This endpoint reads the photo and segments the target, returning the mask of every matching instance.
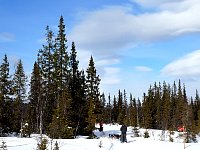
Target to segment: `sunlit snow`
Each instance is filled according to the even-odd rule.
[[[144,138],[144,133],[147,129],[139,129],[139,133],[140,137],[134,137],[133,128],[129,127],[128,126],[127,139],[128,143],[121,143],[119,139],[109,137],[109,134],[120,134],[120,129],[121,125],[110,125],[112,124],[105,125],[104,123],[104,129],[103,133],[101,133],[97,130],[94,131],[94,133],[99,138],[95,139],[85,139],[87,138],[81,136],[76,139],[53,139],[55,140],[48,139],[48,150],[52,150],[56,141],[58,142],[59,148],[61,150],[129,150],[138,149],[161,150],[183,150],[184,148],[187,150],[199,150],[200,146],[200,138],[198,135],[197,139],[197,143],[186,143],[184,146],[183,139],[184,138],[180,138],[179,135],[181,133],[175,132],[175,133],[172,138],[173,138],[174,142],[169,142],[169,132],[165,131],[164,137],[162,133],[162,130],[153,130],[149,129],[148,131],[150,136],[150,138]],[[40,140],[38,135],[31,135],[31,138],[6,137],[0,137],[0,145],[2,145],[3,140],[6,144],[8,150],[36,150],[37,146],[37,144]],[[161,137],[162,137],[162,141],[161,142]]]

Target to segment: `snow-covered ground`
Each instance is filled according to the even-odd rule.
[[[103,134],[96,130],[93,132],[100,138],[96,139],[87,139],[84,137],[79,137],[76,139],[60,139],[54,140],[48,139],[48,150],[52,150],[56,141],[58,142],[59,148],[61,150],[127,150],[138,149],[161,150],[183,150],[185,146],[185,150],[199,150],[200,148],[200,139],[198,136],[197,139],[198,143],[189,143],[183,144],[183,139],[178,136],[179,133],[177,131],[173,136],[173,138],[174,142],[169,142],[169,138],[168,134],[170,134],[166,131],[162,142],[161,139],[162,131],[160,130],[148,130],[149,134],[150,134],[150,138],[143,138],[144,132],[147,130],[143,129],[139,129],[139,133],[142,137],[134,137],[133,131],[131,127],[128,127],[127,138],[128,143],[121,143],[119,139],[111,138],[109,138],[108,134],[120,134],[120,129],[121,125],[104,125],[104,130]],[[0,137],[0,146],[2,145],[2,141],[6,142],[7,148],[9,150],[36,150],[38,141],[39,141],[39,137],[36,135],[32,135],[32,137],[30,138],[5,137]]]

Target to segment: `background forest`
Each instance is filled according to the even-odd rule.
[[[14,133],[23,137],[29,136],[33,133],[44,133],[48,135],[52,138],[74,138],[78,135],[91,135],[95,127],[95,123],[101,122],[108,123],[125,123],[130,126],[174,131],[181,126],[185,126],[187,130],[193,133],[200,133],[200,98],[197,90],[195,97],[187,97],[185,85],[180,81],[171,85],[165,82],[161,83],[155,83],[149,87],[149,90],[144,94],[142,99],[135,99],[131,93],[127,95],[126,90],[119,90],[118,94],[105,96],[104,93],[100,93],[99,86],[101,81],[96,69],[93,57],[88,58],[89,62],[86,70],[80,70],[77,58],[77,50],[73,41],[70,48],[67,45],[67,38],[65,32],[64,18],[61,15],[58,27],[58,33],[55,35],[47,25],[46,30],[46,43],[38,51],[37,59],[33,65],[30,81],[24,71],[22,59],[18,61],[14,73],[10,75],[10,68],[6,53],[0,66],[0,136],[6,136],[10,133]]]

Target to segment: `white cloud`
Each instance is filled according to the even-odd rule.
[[[122,49],[130,48],[134,46],[139,42],[147,42],[159,40],[196,32],[199,32],[200,28],[200,1],[195,0],[175,1],[169,0],[165,0],[160,8],[162,8],[159,11],[140,14],[135,15],[133,12],[134,8],[129,5],[123,6],[116,6],[104,7],[103,9],[85,13],[80,21],[72,30],[70,34],[70,39],[74,40],[81,48],[89,50],[93,52],[96,56],[111,57],[116,57]],[[155,4],[159,3],[161,6],[160,2],[155,0]],[[142,2],[144,3],[148,1],[147,0]],[[182,10],[180,11],[174,11],[176,10]]]
[[[108,85],[119,84],[120,82],[120,78],[118,76],[119,72],[120,74],[120,69],[116,67],[105,67],[104,70],[105,73],[102,78],[102,84],[104,85]]]
[[[111,65],[120,63],[120,60],[116,58],[112,58],[114,59],[102,59],[96,62],[96,65],[100,66]]]
[[[179,78],[188,79],[186,80],[197,79],[195,78],[200,77],[200,58],[200,50],[196,50],[191,53],[188,54],[179,59],[172,62],[167,65],[161,70],[161,74],[165,76],[169,76]]]
[[[136,71],[143,72],[148,72],[152,71],[152,68],[151,68],[144,66],[136,66],[135,69]]]
[[[9,42],[14,40],[15,38],[15,36],[11,33],[7,32],[3,32],[1,33],[0,34],[0,42]]]

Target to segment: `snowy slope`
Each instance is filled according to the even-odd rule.
[[[93,132],[100,138],[96,139],[85,139],[84,137],[80,137],[76,139],[60,139],[51,141],[49,138],[48,149],[50,150],[54,145],[55,141],[57,141],[59,146],[60,150],[129,150],[136,149],[169,150],[183,150],[184,148],[184,144],[181,142],[184,140],[178,137],[178,133],[174,134],[174,138],[173,136],[175,142],[168,142],[169,140],[167,134],[169,133],[165,132],[165,141],[160,141],[162,132],[161,130],[148,130],[149,134],[150,134],[150,138],[138,137],[134,137],[133,135],[132,128],[128,127],[127,137],[128,143],[122,143],[117,139],[113,139],[108,137],[109,134],[120,134],[119,128],[122,126],[118,125],[104,125],[104,132],[102,135],[97,129]],[[28,138],[6,137],[0,137],[0,146],[3,140],[4,142],[5,140],[8,150],[36,150],[37,144],[39,140],[38,136],[33,134],[32,138]],[[185,149],[188,150],[195,150],[200,149],[200,142],[198,138],[198,143],[187,143],[185,144]],[[140,129],[140,135],[143,135],[145,129]],[[101,144],[101,148],[99,147]]]

